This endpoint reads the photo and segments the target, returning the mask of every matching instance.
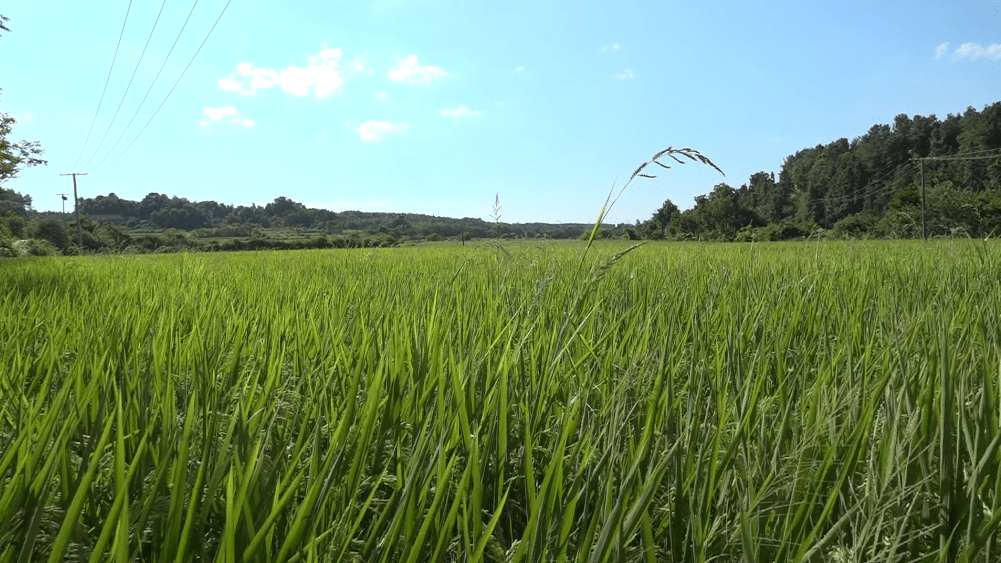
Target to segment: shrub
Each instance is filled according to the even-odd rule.
[[[66,250],[70,246],[70,241],[65,226],[61,221],[49,218],[33,220],[28,226],[27,233],[30,238],[38,239],[47,241],[61,252]]]

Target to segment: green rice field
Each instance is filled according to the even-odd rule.
[[[0,563],[36,561],[251,562],[1001,562],[1001,245],[991,240],[930,242],[815,242],[726,245],[667,243],[630,248],[625,241],[595,244],[511,242],[377,249],[20,259],[0,262]]]

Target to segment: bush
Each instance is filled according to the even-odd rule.
[[[15,215],[10,215],[1,219],[0,220],[0,235],[11,236],[18,239],[25,237],[24,230],[26,223],[25,218]]]
[[[70,242],[65,226],[61,221],[55,219],[47,218],[32,221],[28,226],[27,233],[30,238],[43,240],[48,242],[57,249],[62,252],[68,249]]]
[[[19,256],[53,256],[59,253],[56,247],[50,242],[46,240],[34,239],[28,239],[26,240],[20,240],[12,244],[12,250]]]
[[[817,228],[815,224],[811,223],[798,223],[790,221],[782,221],[784,222],[770,224],[762,227],[744,227],[737,232],[734,239],[735,242],[768,241],[801,240],[811,236]]]
[[[860,213],[845,218],[839,221],[833,226],[832,231],[836,238],[849,239],[858,239],[871,238],[877,222],[877,220],[874,216],[864,213]]]

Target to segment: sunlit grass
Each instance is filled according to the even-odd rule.
[[[521,243],[346,251],[102,257],[6,261],[0,271],[0,562],[31,561],[998,561],[1001,512],[1001,246],[962,241],[932,243],[820,243],[735,245],[649,244],[604,264],[627,244],[596,244],[581,266],[581,245]]]

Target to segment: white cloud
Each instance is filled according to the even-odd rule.
[[[515,72],[523,72],[525,69],[525,67],[523,66],[519,66],[514,69]]]
[[[413,84],[425,84],[435,79],[441,78],[449,75],[439,67],[429,66],[418,66],[418,59],[416,55],[410,55],[408,58],[399,60],[395,68],[389,72],[389,79],[395,82],[405,82]]]
[[[342,51],[339,49],[324,48],[318,55],[321,61],[326,62],[339,59],[342,55]]]
[[[620,50],[620,44],[616,43],[609,46],[604,46],[598,51],[602,54],[606,54],[615,53]]]
[[[465,106],[460,106],[453,109],[445,109],[441,110],[442,115],[453,117],[475,117],[483,115],[481,111],[474,111]]]
[[[239,113],[235,108],[231,106],[215,108],[208,107],[204,108],[203,113],[213,121],[216,121],[228,115],[235,115]]]
[[[311,65],[307,67],[290,67],[280,71],[274,81],[275,84],[280,85],[283,91],[299,96],[307,96],[312,87],[316,97],[320,98],[328,96],[338,90],[345,83],[335,69],[328,66],[316,65]]]
[[[214,122],[228,117],[228,121],[246,126],[253,126],[257,124],[254,121],[240,116],[238,110],[231,106],[215,108],[208,107],[204,108],[203,113],[210,119],[199,122],[199,126],[208,126],[210,121]]]
[[[941,59],[945,55],[947,51],[949,46],[949,42],[944,42],[937,47],[936,52],[936,59]]]
[[[379,142],[385,135],[402,132],[408,128],[408,123],[395,123],[385,122],[367,121],[357,128],[360,138],[364,142]]]
[[[1001,44],[992,44],[985,47],[975,43],[968,42],[963,44],[955,50],[954,59],[958,59],[969,58],[973,60],[983,57],[995,60],[1001,60]]]
[[[388,98],[388,94],[384,91],[379,91],[374,94],[374,97],[377,99],[383,100]]]
[[[635,72],[631,69],[627,68],[613,75],[616,79],[621,80],[627,80],[631,79],[635,77]]]
[[[339,61],[343,55],[341,49],[329,48],[325,44],[318,54],[308,58],[309,65],[304,67],[292,66],[281,69],[275,69],[256,67],[250,62],[241,62],[237,64],[237,71],[241,76],[251,78],[248,86],[226,78],[219,81],[221,87],[228,90],[239,90],[241,95],[250,95],[261,89],[269,89],[277,85],[285,92],[302,97],[308,96],[311,92],[318,98],[326,97],[338,92],[344,84],[344,80],[339,71]]]
[[[237,91],[242,89],[244,83],[235,81],[229,78],[223,78],[218,81],[219,86],[222,90],[231,91]]]
[[[252,91],[269,88],[273,86],[278,76],[276,71],[268,69],[255,69],[250,72],[250,74],[253,78],[250,84]]]

